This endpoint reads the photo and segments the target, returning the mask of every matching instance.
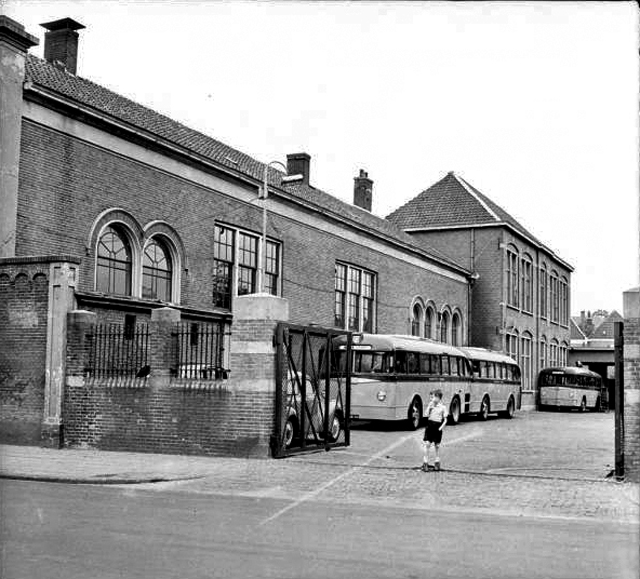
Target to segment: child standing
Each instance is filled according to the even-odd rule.
[[[442,401],[442,391],[438,389],[432,392],[431,400],[427,408],[427,424],[424,435],[424,449],[423,470],[440,470],[440,463],[439,450],[442,438],[442,432],[445,428],[448,413],[446,408]],[[432,444],[435,448],[435,461],[433,465],[429,464],[429,450]]]

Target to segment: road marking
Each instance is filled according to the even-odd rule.
[[[264,525],[278,518],[282,515],[301,504],[317,496],[328,488],[357,470],[367,466],[372,462],[383,457],[409,440],[413,438],[420,444],[421,442],[421,432],[415,432],[405,436],[373,455],[366,461],[362,464],[355,465],[346,471],[323,484],[314,490],[305,494],[258,524],[258,526]],[[474,438],[481,434],[481,429],[475,429],[467,434],[446,442],[447,446],[453,444]]]

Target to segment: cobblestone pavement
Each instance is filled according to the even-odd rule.
[[[34,447],[0,446],[0,476],[91,483],[142,483],[123,487],[127,493],[142,490],[188,493],[204,493],[282,499],[284,508],[308,501],[350,503],[474,512],[529,517],[587,518],[638,524],[640,515],[638,485],[617,482],[605,476],[613,454],[613,418],[611,414],[522,413],[514,420],[471,421],[446,429],[443,447],[444,471],[425,473],[420,470],[422,433],[361,425],[352,432],[352,446],[276,460],[257,460],[77,450],[50,450]]]

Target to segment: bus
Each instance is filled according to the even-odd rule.
[[[370,334],[353,334],[352,341],[350,414],[352,419],[406,421],[410,429],[417,429],[425,415],[431,390],[440,389],[443,393],[443,403],[449,407],[449,423],[456,424],[464,414],[476,414],[485,420],[490,412],[502,412],[511,418],[520,400],[520,372],[516,362],[501,354],[478,348],[461,348],[413,336]],[[337,350],[346,350],[346,338],[337,339]],[[338,356],[339,364],[343,368],[345,361]]]
[[[601,403],[603,399],[603,382],[600,375],[588,369],[577,367],[560,367],[546,368],[540,371],[538,379],[539,397],[539,410],[543,410],[548,408],[567,409],[577,408],[584,413],[587,409],[596,410],[601,410]]]

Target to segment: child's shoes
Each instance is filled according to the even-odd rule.
[[[440,471],[441,470],[440,465],[440,461],[438,460],[436,461],[435,462],[434,468],[436,471]]]

